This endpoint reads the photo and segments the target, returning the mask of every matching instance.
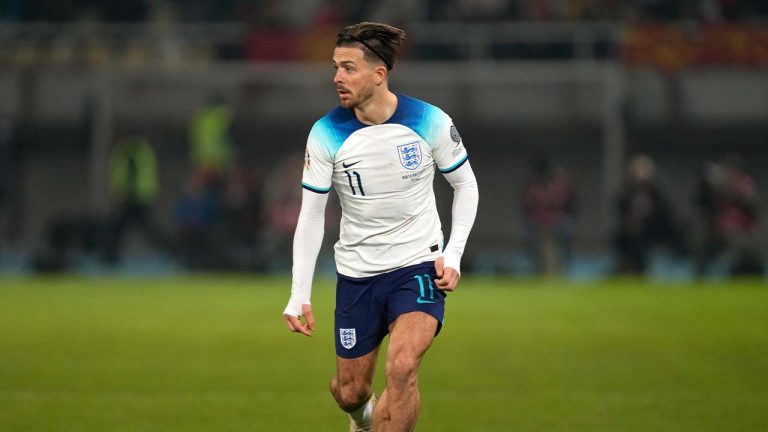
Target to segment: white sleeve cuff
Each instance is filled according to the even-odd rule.
[[[443,254],[444,262],[444,268],[453,268],[457,273],[461,274],[460,266],[461,256],[457,256],[453,254]]]
[[[310,301],[308,297],[299,296],[295,295],[291,295],[287,305],[283,313],[287,315],[298,317],[303,315],[302,308],[303,304],[310,304]]]

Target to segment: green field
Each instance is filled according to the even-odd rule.
[[[583,284],[547,281],[466,278],[449,300],[445,329],[424,360],[421,377],[423,408],[418,431],[768,431],[768,288],[757,283],[700,286],[648,284],[630,281]],[[345,431],[347,424],[326,389],[334,363],[332,336],[333,285],[329,280],[316,286],[313,301],[319,329],[312,339],[288,333],[280,318],[288,293],[288,278],[206,277],[157,279],[98,279],[64,278],[0,279],[0,431]],[[377,376],[377,389],[381,388],[381,368]]]

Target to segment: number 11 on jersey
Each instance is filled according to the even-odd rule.
[[[344,170],[345,174],[347,175],[349,184],[352,191],[353,195],[357,195],[358,190],[361,196],[366,196],[362,184],[361,177],[357,171],[352,171],[351,175],[349,171]],[[356,179],[357,187],[358,187],[357,191],[353,183],[353,174]]]

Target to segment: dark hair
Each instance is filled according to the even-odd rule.
[[[397,57],[398,50],[406,36],[405,31],[387,24],[371,22],[363,22],[345,27],[337,36],[336,41],[336,47],[349,46],[358,43],[362,45],[368,61],[375,60],[376,57],[385,64],[388,70],[392,70]]]

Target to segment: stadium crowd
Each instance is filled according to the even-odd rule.
[[[112,59],[141,64],[153,56],[193,58],[202,61],[241,60],[261,61],[324,60],[328,47],[325,43],[342,24],[366,19],[398,23],[406,28],[431,23],[463,24],[482,23],[614,23],[625,27],[625,31],[597,41],[597,50],[610,57],[622,56],[631,64],[660,64],[665,67],[676,67],[690,63],[730,63],[763,65],[768,63],[768,34],[761,25],[768,19],[768,3],[758,0],[691,0],[687,1],[649,0],[620,1],[614,0],[427,0],[416,1],[388,0],[357,2],[340,0],[290,1],[261,0],[257,1],[233,0],[214,2],[199,0],[135,0],[116,2],[89,0],[46,1],[8,0],[0,4],[0,24],[66,23],[77,26],[76,35],[57,33],[57,28],[43,28],[37,34],[9,29],[0,35],[10,41],[22,34],[29,40],[19,41],[19,48],[0,50],[0,58],[13,62],[27,62],[50,58],[59,63],[80,59],[91,65],[99,65]],[[557,47],[574,43],[572,35],[534,48],[534,53],[526,46],[494,50],[493,55],[502,58],[534,56],[556,58],[574,56],[574,50]],[[433,44],[405,52],[404,56],[455,59],[453,50],[438,49]],[[132,28],[128,34],[107,35],[100,23],[149,25]],[[218,27],[186,34],[180,29],[185,24],[227,24],[229,31]],[[673,52],[658,52],[662,44]],[[79,55],[71,54],[72,50],[84,52]],[[745,48],[744,39],[752,42]]]
[[[246,21],[259,24],[268,21],[292,27],[303,27],[320,18],[334,16],[345,22],[374,18],[400,21],[489,20],[499,21],[520,20],[553,20],[630,19],[671,20],[690,19],[740,21],[767,18],[768,5],[762,0],[633,0],[629,1],[607,0],[424,0],[417,1],[385,0],[361,2],[342,0],[286,1],[264,0],[231,0],[212,2],[204,0],[127,0],[119,2],[90,0],[70,0],[53,2],[34,0],[7,0],[1,5],[0,16],[3,20],[26,21],[68,21],[91,17],[114,22],[132,22],[148,20],[160,10],[171,10],[177,20],[192,22]]]
[[[137,23],[171,22],[194,23],[240,22],[246,30],[233,41],[215,49],[209,60],[291,61],[327,60],[328,46],[317,44],[345,22],[376,19],[407,23],[474,22],[562,22],[606,20],[629,23],[620,46],[610,53],[631,66],[653,66],[666,72],[688,67],[716,65],[758,67],[768,66],[768,32],[763,24],[768,17],[768,2],[757,0],[638,0],[626,2],[611,0],[444,0],[355,2],[340,0],[293,1],[197,0],[158,1],[136,0],[113,2],[90,0],[43,1],[7,0],[0,5],[0,23],[80,22]],[[288,169],[302,156],[288,155],[267,173],[247,168],[238,157],[238,143],[231,135],[234,114],[224,101],[214,98],[189,121],[189,165],[183,189],[173,204],[169,230],[161,228],[168,220],[153,220],[150,214],[157,201],[158,178],[163,168],[156,155],[152,138],[136,130],[116,138],[109,166],[112,210],[107,220],[85,216],[51,221],[47,240],[53,255],[40,258],[41,266],[56,265],[73,247],[97,250],[107,263],[119,263],[127,234],[139,230],[152,246],[175,256],[187,267],[201,269],[272,269],[285,268],[300,201]],[[653,251],[661,247],[692,260],[695,274],[702,276],[716,266],[733,275],[762,273],[763,252],[756,233],[761,221],[757,185],[737,155],[724,155],[701,169],[698,191],[689,200],[696,211],[685,221],[675,207],[653,160],[641,155],[630,160],[625,185],[615,202],[616,230],[609,241],[618,273],[646,273]],[[553,160],[544,158],[533,161],[529,180],[523,184],[516,207],[524,217],[526,246],[537,271],[546,274],[562,272],[569,262],[578,208],[578,192],[569,174]],[[13,142],[13,123],[5,118],[0,123],[0,234],[9,238],[20,217],[12,209],[17,179],[18,145]],[[9,49],[26,54],[28,43],[0,45],[0,59],[5,60]],[[132,52],[128,42],[118,49]],[[143,43],[155,43],[151,38],[142,38]],[[11,31],[0,36],[12,40]],[[27,55],[10,58],[30,60]]]

